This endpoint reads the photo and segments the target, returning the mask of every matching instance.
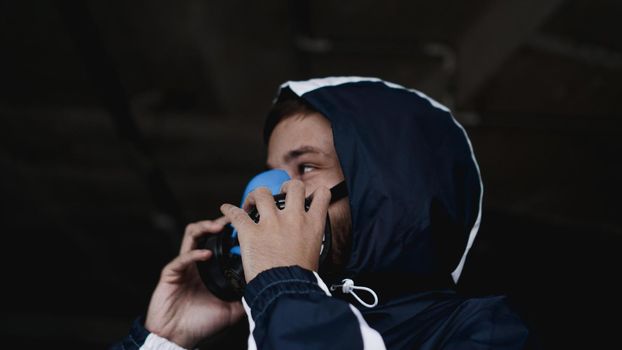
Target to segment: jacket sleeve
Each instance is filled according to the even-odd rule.
[[[108,350],[139,350],[137,349],[146,350],[183,350],[185,349],[172,342],[153,333],[150,333],[144,326],[144,321],[143,317],[138,317],[133,323],[129,333],[126,337],[111,346]]]
[[[377,331],[369,327],[358,310],[347,302],[333,298],[325,284],[316,273],[296,266],[274,268],[261,273],[247,285],[243,301],[250,325],[248,349],[386,349],[383,340]]]

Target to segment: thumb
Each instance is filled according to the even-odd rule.
[[[210,250],[201,249],[197,249],[181,254],[163,268],[161,279],[164,280],[168,280],[172,279],[171,281],[176,280],[187,271],[189,267],[194,266],[195,262],[208,260],[213,254]]]

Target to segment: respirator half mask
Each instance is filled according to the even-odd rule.
[[[199,243],[200,248],[212,250],[213,256],[209,260],[198,262],[197,265],[200,276],[205,285],[214,295],[222,300],[230,301],[242,299],[246,285],[243,268],[240,248],[236,230],[231,225],[227,225],[220,233],[207,235]],[[274,169],[257,174],[248,184],[244,192],[240,207],[245,201],[247,196],[255,189],[259,187],[267,187],[273,195],[276,206],[280,209],[285,208],[285,194],[279,192],[282,184],[291,179],[285,170]],[[327,260],[331,247],[332,234],[329,218],[327,214],[319,259],[320,272]],[[330,189],[331,193],[331,203],[347,196],[345,180]],[[259,222],[259,214],[253,206],[248,214],[254,222]],[[312,200],[309,196],[305,201],[305,210],[309,209]]]

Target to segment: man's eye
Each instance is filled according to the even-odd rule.
[[[299,170],[300,174],[304,174],[309,172],[315,169],[314,167],[307,164],[301,164],[303,165],[299,165]]]

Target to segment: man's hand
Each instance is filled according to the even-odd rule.
[[[313,200],[307,213],[304,208],[305,192],[304,184],[298,180],[290,180],[283,185],[282,191],[286,193],[285,208],[280,211],[276,206],[273,197],[267,188],[260,187],[250,193],[244,207],[256,206],[260,216],[259,222],[255,223],[249,216],[245,210],[229,204],[221,205],[221,211],[238,231],[245,277],[248,282],[261,272],[275,267],[296,265],[317,272],[322,239],[328,206],[330,202],[331,192],[325,187],[320,187],[313,194]]]
[[[243,308],[240,302],[225,302],[212,295],[204,285],[197,271],[196,262],[208,260],[212,255],[212,251],[196,249],[198,238],[206,234],[219,233],[227,222],[225,217],[212,221],[200,221],[187,226],[182,243],[179,256],[169,263],[162,271],[160,280],[152,296],[147,315],[145,326],[148,330],[185,348],[192,348],[203,339],[214,334],[220,330],[237,322],[243,316]]]

